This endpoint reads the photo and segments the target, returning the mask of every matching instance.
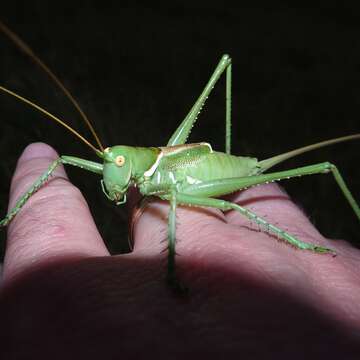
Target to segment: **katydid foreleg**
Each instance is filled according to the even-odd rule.
[[[94,172],[98,174],[102,174],[103,168],[102,164],[70,156],[62,156],[57,159],[53,161],[46,171],[42,174],[28,190],[28,191],[21,196],[17,201],[14,207],[9,211],[4,219],[0,221],[0,226],[7,226],[25,204],[31,196],[43,186],[49,179],[53,173],[60,164],[76,166],[89,171]]]

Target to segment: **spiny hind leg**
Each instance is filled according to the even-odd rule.
[[[308,175],[332,173],[338,185],[349,204],[352,208],[356,216],[360,221],[360,208],[335,165],[328,162],[324,162],[318,164],[310,165],[298,168],[282,171],[245,177],[222,179],[204,182],[192,185],[186,187],[183,191],[190,195],[213,197],[231,193],[243,189],[253,186],[295,177]]]
[[[231,58],[225,54],[221,59],[201,94],[187,115],[173,134],[167,144],[167,146],[171,146],[185,144],[193,126],[200,112],[212,90],[224,71],[226,70],[226,124],[225,128],[226,132],[225,140],[226,146],[226,152],[230,155],[231,147],[231,78],[232,80]]]
[[[197,206],[210,207],[219,209],[224,211],[229,210],[235,210],[260,226],[268,233],[276,235],[278,238],[295,247],[304,250],[308,250],[319,253],[329,253],[335,255],[335,251],[331,249],[302,241],[298,239],[294,236],[279,228],[271,224],[251,211],[237,204],[218,199],[197,197],[196,196],[179,193],[175,196],[178,204]],[[162,196],[162,198],[168,200],[171,198],[167,195]]]

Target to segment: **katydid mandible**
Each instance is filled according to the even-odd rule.
[[[325,146],[351,140],[360,139],[360,134],[355,134],[324,141],[259,161],[255,158],[231,155],[231,90],[232,68],[230,55],[223,55],[198,99],[168,141],[165,147],[135,147],[118,145],[104,148],[90,122],[75,100],[60,81],[20,38],[4,25],[0,23],[0,28],[18,47],[35,61],[52,79],[61,89],[80,112],[95,138],[98,148],[92,144],[63,121],[27,99],[1,86],[0,90],[26,103],[68,129],[92,149],[103,162],[99,163],[71,156],[62,156],[52,163],[45,173],[18,200],[16,204],[1,222],[0,226],[7,226],[33,194],[47,182],[54,171],[60,164],[75,166],[102,176],[101,187],[106,197],[118,205],[125,203],[129,187],[136,186],[144,197],[155,196],[170,203],[168,218],[167,282],[172,286],[178,287],[176,264],[176,225],[175,221],[177,205],[210,207],[222,210],[235,210],[258,225],[265,231],[275,235],[285,242],[297,248],[322,253],[336,254],[332,249],[305,242],[265,220],[248,209],[237,204],[217,198],[256,185],[299,176],[326,173],[331,173],[358,219],[360,220],[360,209],[335,165],[325,162],[298,168],[270,173],[264,173],[275,165],[297,155]],[[225,118],[226,148],[225,152],[214,151],[208,142],[188,144],[186,142],[193,126],[208,96],[223,73],[226,73],[226,105]]]

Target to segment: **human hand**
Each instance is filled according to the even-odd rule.
[[[148,205],[134,228],[134,250],[131,254],[110,256],[94,224],[85,201],[80,193],[67,179],[63,169],[59,168],[52,179],[32,197],[8,227],[8,238],[0,297],[1,340],[0,357],[4,359],[41,358],[62,359],[66,358],[105,359],[153,357],[171,359],[200,355],[217,358],[235,354],[244,358],[321,358],[338,356],[347,359],[358,358],[360,351],[358,339],[360,328],[360,252],[344,242],[325,240],[303,214],[275,184],[257,187],[232,195],[232,201],[239,202],[267,220],[303,240],[336,249],[338,257],[297,250],[277,241],[235,212],[223,213],[213,209],[179,207],[177,211],[177,262],[179,278],[191,289],[187,298],[178,298],[165,286],[166,258],[164,251],[167,225],[167,204],[160,201]],[[19,161],[12,184],[10,207],[58,155],[45,144],[34,144],[27,148]]]

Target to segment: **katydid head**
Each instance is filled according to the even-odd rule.
[[[115,146],[106,148],[103,153],[103,158],[104,162],[103,169],[103,179],[107,193],[110,199],[120,204],[126,201],[125,195],[130,185],[132,174],[131,152],[127,146]]]

